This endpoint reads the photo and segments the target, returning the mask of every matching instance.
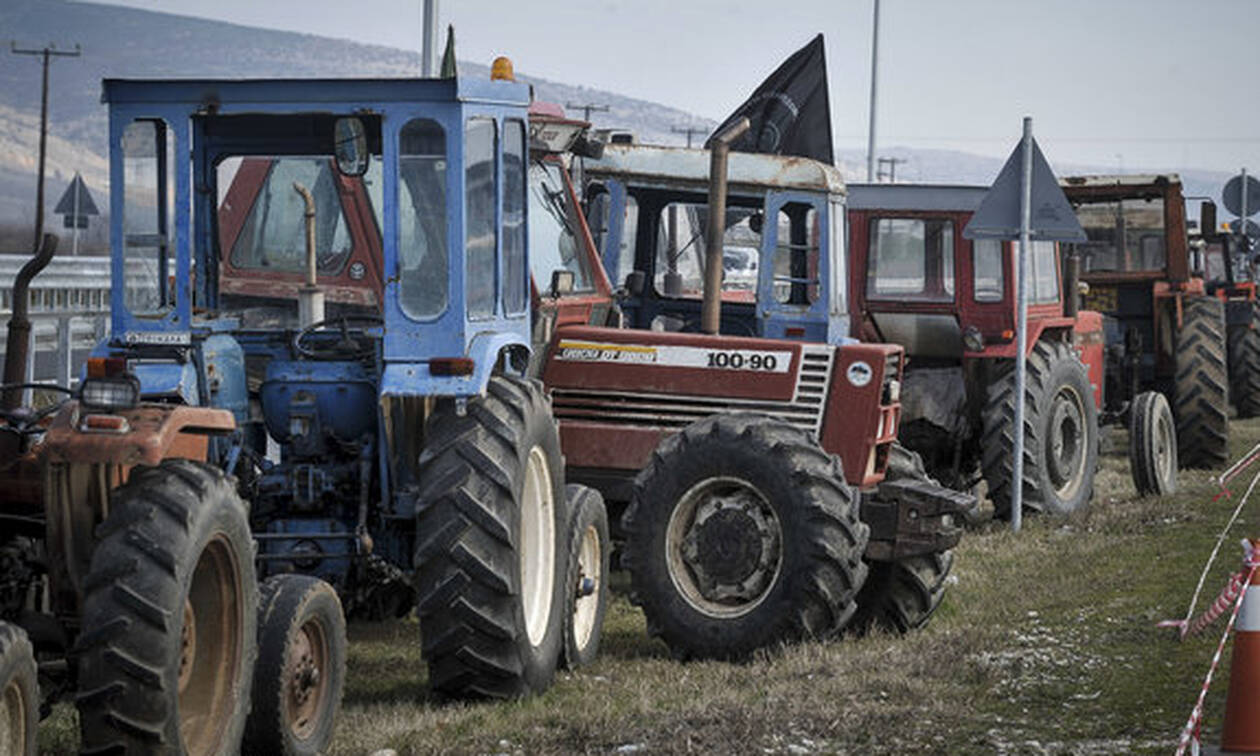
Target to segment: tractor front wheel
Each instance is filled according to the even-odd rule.
[[[568,535],[569,546],[566,579],[566,612],[564,628],[565,648],[564,662],[571,670],[591,663],[597,658],[602,626],[609,598],[610,541],[608,517],[603,499],[598,491],[578,484],[566,485],[566,495],[572,512]]]
[[[1129,455],[1132,478],[1138,495],[1167,495],[1175,492],[1177,479],[1177,449],[1175,429],[1172,413],[1163,394],[1152,390],[1138,395],[1130,406],[1129,429]]]
[[[247,715],[256,650],[257,589],[252,541],[245,507],[228,478],[218,469],[187,460],[167,460],[155,467],[134,467],[127,482],[112,493],[110,513],[97,532],[98,539],[84,583],[83,629],[76,642],[79,665],[79,708],[83,750],[97,752],[213,754],[238,752]]]
[[[484,396],[468,399],[463,413],[453,400],[439,400],[426,425],[426,446],[420,457],[419,511],[416,522],[416,579],[423,654],[427,661],[431,688],[443,696],[507,698],[541,692],[551,685],[562,649],[569,513],[564,494],[558,430],[540,382],[493,376]]]
[[[661,443],[647,468],[636,478],[632,500],[622,520],[628,541],[622,558],[632,577],[632,599],[643,607],[650,632],[661,637],[676,655],[686,658],[743,658],[764,647],[801,638],[829,636],[845,627],[856,609],[855,599],[868,570],[862,560],[870,530],[858,517],[857,498],[845,481],[839,459],[823,451],[809,433],[783,421],[756,414],[721,414],[696,422]]]
[[[947,578],[952,569],[954,559],[952,551],[915,556],[889,562],[878,561],[870,563],[870,571],[865,584],[857,599],[858,611],[853,624],[860,631],[878,628],[897,633],[904,633],[925,627],[946,594]]]
[[[1024,414],[1023,508],[1063,515],[1086,505],[1092,497],[1099,447],[1098,419],[1087,371],[1072,347],[1062,341],[1039,341],[1027,357]],[[982,466],[997,517],[1011,516],[1016,391],[1014,370],[1008,365],[1000,376],[990,384],[984,415]]]
[[[1230,327],[1228,335],[1228,348],[1230,391],[1230,397],[1240,418],[1250,418],[1260,416],[1260,304],[1255,303],[1251,304],[1251,320],[1246,326]]]
[[[1179,462],[1183,468],[1211,468],[1225,464],[1227,457],[1228,427],[1228,376],[1223,303],[1214,297],[1200,296],[1183,299],[1183,326],[1177,333],[1175,387],[1173,410],[1176,421]]]
[[[268,578],[261,586],[259,612],[259,654],[254,677],[253,706],[246,725],[244,754],[305,756],[323,753],[331,740],[344,686],[347,645],[345,620],[339,597],[328,583],[308,575],[282,574]]]
[[[32,646],[22,628],[0,621],[0,753],[16,756],[34,756],[37,751],[37,729],[40,703],[35,659]]]

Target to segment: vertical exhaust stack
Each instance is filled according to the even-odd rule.
[[[8,326],[3,379],[4,384],[19,384],[25,382],[25,372],[30,346],[31,323],[28,317],[30,282],[53,258],[58,242],[58,236],[45,232],[32,259],[25,263],[16,276],[13,288],[12,313]],[[15,409],[21,404],[22,390],[9,390],[0,398],[3,408],[9,410]]]
[[[719,334],[723,262],[723,239],[725,227],[727,176],[727,161],[730,144],[745,133],[751,127],[748,117],[742,117],[710,140],[711,155],[708,222],[706,235],[705,280],[702,313],[702,332],[710,334]]]
[[[304,329],[325,319],[324,308],[324,294],[317,284],[317,266],[315,236],[315,203],[311,192],[299,182],[294,182],[293,187],[302,197],[305,203],[306,282],[299,290],[299,327]]]

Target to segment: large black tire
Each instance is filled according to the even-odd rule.
[[[0,753],[15,756],[34,756],[37,751],[37,731],[40,704],[36,666],[33,648],[22,628],[0,621]]]
[[[1228,425],[1228,377],[1223,303],[1214,297],[1200,296],[1183,299],[1183,326],[1177,333],[1175,386],[1173,410],[1177,425],[1178,457],[1182,468],[1209,468],[1224,465],[1227,459]]]
[[[857,497],[846,483],[839,458],[824,452],[809,433],[781,420],[754,414],[722,414],[696,422],[661,443],[635,481],[631,502],[622,520],[627,539],[623,560],[632,577],[632,599],[643,607],[650,632],[662,638],[675,654],[683,658],[742,659],[758,649],[801,638],[829,636],[846,627],[856,608],[855,599],[868,571],[862,560],[870,530],[859,518]]]
[[[1129,427],[1129,457],[1132,477],[1138,496],[1154,495],[1161,496],[1175,493],[1178,466],[1175,426],[1171,410],[1164,395],[1153,390],[1137,395],[1130,408]]]
[[[1088,373],[1074,349],[1064,342],[1040,340],[1027,357],[1024,418],[1023,509],[1064,515],[1085,506],[1092,497],[1099,447],[1098,417]],[[1015,396],[1015,378],[1013,363],[1006,363],[989,386],[983,419],[982,466],[996,516],[1005,518],[1011,515],[1012,496]]]
[[[331,740],[344,688],[347,645],[345,621],[341,603],[335,591],[328,583],[308,575],[284,574],[267,578],[260,589],[258,660],[255,669],[251,711],[247,720],[243,753],[261,756],[314,756],[325,751]]]
[[[420,458],[421,490],[417,526],[416,579],[423,654],[427,660],[431,688],[447,697],[515,697],[543,691],[551,684],[561,654],[565,591],[564,578],[568,549],[564,542],[569,515],[563,492],[563,464],[550,405],[539,382],[493,377],[484,396],[470,400],[462,416],[450,400],[439,401],[426,426],[426,444]]]
[[[564,621],[564,661],[569,670],[588,665],[597,659],[602,627],[609,599],[610,544],[608,515],[602,496],[598,491],[579,484],[568,484],[565,489],[572,515],[567,531],[568,551],[566,577],[566,611]]]
[[[852,625],[860,631],[878,628],[897,633],[904,633],[925,627],[945,596],[948,576],[952,569],[954,559],[953,550],[940,553],[916,556],[890,562],[871,562],[867,580],[857,598],[858,610]]]
[[[1239,417],[1244,419],[1260,416],[1260,304],[1253,303],[1251,308],[1252,316],[1249,324],[1231,327],[1228,332],[1228,349],[1230,389],[1230,396]]]
[[[112,493],[110,514],[97,531],[98,539],[84,583],[83,629],[76,642],[79,673],[78,704],[83,751],[93,753],[164,753],[213,754],[238,752],[248,710],[256,649],[257,584],[246,508],[228,478],[218,469],[187,460],[168,460],[155,467],[134,467],[127,482]]]

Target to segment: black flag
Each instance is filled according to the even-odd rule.
[[[748,116],[752,127],[731,145],[734,151],[804,156],[830,164],[834,163],[823,37],[821,32],[807,45],[792,55],[761,84],[750,97],[715,130],[715,135],[741,116]]]

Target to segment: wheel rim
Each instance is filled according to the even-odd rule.
[[[295,635],[287,650],[284,669],[285,722],[297,740],[308,740],[320,724],[320,716],[329,688],[328,664],[330,653],[327,634],[322,624],[313,618],[305,623]]]
[[[578,555],[578,583],[573,611],[573,633],[575,643],[579,649],[585,648],[594,634],[601,588],[604,577],[602,573],[602,555],[598,529],[593,525],[588,525],[582,534]]]
[[[666,565],[671,580],[682,597],[696,610],[709,617],[728,619],[744,615],[762,603],[774,585],[782,568],[782,527],[778,517],[766,498],[756,487],[741,479],[722,477],[708,479],[696,484],[681,497],[671,513],[666,532]]]
[[[532,646],[538,646],[544,639],[549,623],[554,586],[555,536],[553,490],[547,455],[541,447],[534,446],[528,456],[520,505],[521,533],[519,556],[521,579],[521,591],[527,638]]]
[[[226,536],[218,533],[204,549],[194,570],[184,609],[178,687],[180,734],[186,750],[190,754],[217,753],[231,721],[230,711],[239,693],[240,658],[243,648],[243,609],[239,593],[240,569]]]
[[[1045,448],[1046,465],[1056,496],[1062,500],[1070,499],[1078,493],[1084,478],[1087,459],[1085,438],[1086,426],[1084,405],[1080,394],[1070,386],[1062,386],[1055,395],[1049,413],[1050,420]]]
[[[11,679],[5,687],[0,702],[0,744],[5,746],[4,753],[21,754],[26,753],[27,739],[33,734],[26,732],[27,708],[29,704],[17,679]]]
[[[1170,481],[1174,479],[1176,464],[1174,458],[1176,447],[1175,434],[1169,413],[1165,411],[1160,411],[1157,416],[1152,441],[1153,445],[1154,465],[1158,481],[1161,487],[1161,493],[1167,488]]]

